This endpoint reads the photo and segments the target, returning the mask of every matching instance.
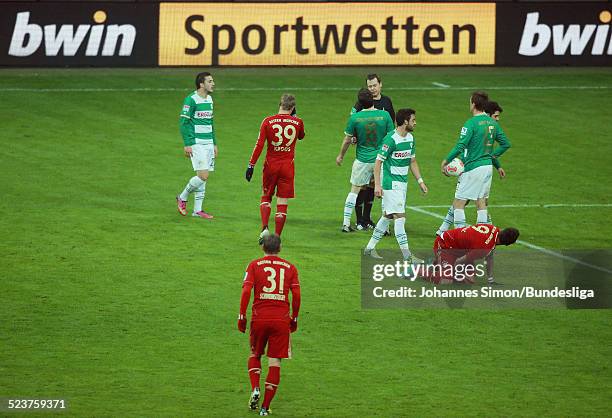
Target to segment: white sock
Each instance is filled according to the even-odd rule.
[[[194,208],[194,212],[198,212],[202,210],[203,203],[205,195],[206,183],[207,182],[203,182],[201,186],[195,192]]]
[[[343,226],[349,226],[352,215],[355,205],[358,194],[351,192],[350,192],[347,197],[345,202],[344,211]]]
[[[195,176],[190,179],[182,192],[179,197],[184,201],[187,201],[189,197],[189,194],[199,189],[202,184],[205,182],[198,177],[199,176]]]
[[[437,235],[441,235],[445,231],[449,230],[454,222],[454,210],[453,206],[451,206],[448,211],[444,219],[437,232]]]
[[[405,259],[409,258],[411,254],[408,243],[407,235],[405,231],[405,224],[406,218],[398,218],[394,220],[394,228],[395,236],[400,248],[404,258]]]
[[[372,236],[365,249],[374,249],[376,245],[384,235],[389,225],[390,221],[389,219],[383,216],[377,223]]]
[[[454,223],[456,228],[463,228],[463,227],[467,226],[466,220],[465,213],[464,209],[454,209]]]
[[[488,222],[488,213],[487,209],[483,209],[485,210],[477,210],[477,224],[483,224]]]

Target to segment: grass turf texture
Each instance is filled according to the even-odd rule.
[[[27,398],[68,398],[71,415],[121,416],[190,415],[247,416],[248,380],[246,373],[247,337],[235,329],[244,266],[261,253],[256,245],[262,160],[250,185],[242,177],[262,119],[277,110],[280,87],[297,87],[297,108],[306,125],[307,138],[296,147],[296,199],[290,202],[282,255],[299,267],[303,299],[300,328],[293,338],[294,359],[283,363],[281,385],[272,407],[277,416],[443,416],[450,415],[503,416],[610,416],[612,315],[609,310],[537,311],[465,311],[361,310],[359,292],[359,252],[368,241],[370,233],[340,234],[344,200],[348,191],[352,149],[340,169],[334,164],[349,110],[367,69],[216,69],[215,117],[219,149],[216,170],[208,181],[205,209],[215,215],[213,222],[177,215],[174,198],[192,174],[190,163],[183,157],[177,122],[181,103],[193,83],[195,69],[125,70],[4,70],[0,72],[2,198],[1,202],[2,258],[0,396]],[[490,204],[543,203],[609,203],[612,143],[609,131],[610,90],[499,90],[489,92],[503,107],[502,124],[514,146],[501,160],[509,175],[505,181],[495,178]],[[454,144],[461,124],[468,118],[469,92],[451,87],[536,86],[612,86],[610,69],[523,69],[425,68],[379,70],[396,109],[413,106],[417,111],[416,136],[419,162],[431,194],[421,197],[411,179],[408,205],[450,204],[455,183],[439,174],[439,163]],[[610,247],[612,207],[595,208],[491,209],[496,224],[520,227],[522,239],[551,249]],[[439,220],[409,211],[406,227],[412,248],[430,248]],[[182,91],[21,92],[1,90],[9,88],[186,88]],[[449,83],[451,89],[394,92],[391,87],[432,87],[432,82]],[[393,237],[382,240],[380,248],[397,248]],[[228,90],[258,87],[257,91]],[[467,219],[476,219],[472,207]],[[446,209],[429,209],[443,215]]]

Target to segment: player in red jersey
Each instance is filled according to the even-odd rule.
[[[269,368],[265,383],[265,392],[260,415],[268,415],[270,403],[275,395],[280,379],[280,367],[282,358],[291,358],[290,333],[297,331],[297,321],[301,299],[297,268],[279,256],[281,240],[275,233],[262,237],[264,257],[254,260],[248,265],[243,283],[238,322],[239,331],[245,333],[247,324],[246,313],[250,299],[252,288],[254,293],[250,333],[250,341],[251,353],[248,359],[248,372],[252,390],[249,405],[250,409],[257,410],[260,394],[261,357],[267,347],[267,356],[269,360]],[[291,292],[291,315],[289,305],[289,292]]]
[[[497,245],[510,245],[515,243],[519,236],[519,231],[513,227],[502,230],[491,224],[479,224],[471,226],[449,230],[436,237],[433,248],[436,264],[454,266],[472,264],[477,260],[485,258],[487,265],[488,283],[494,283],[493,272],[493,251]],[[434,274],[427,279],[437,284],[457,281],[451,274]],[[467,282],[472,282],[469,278]]]
[[[264,119],[261,125],[258,139],[250,159],[245,177],[249,183],[253,175],[254,167],[263,149],[264,145],[267,141],[267,150],[263,170],[263,191],[260,206],[260,211],[262,223],[262,231],[260,235],[260,239],[269,234],[268,229],[268,224],[271,211],[271,200],[275,193],[277,197],[277,211],[275,217],[275,233],[281,235],[287,215],[288,198],[294,198],[294,159],[296,140],[302,140],[305,135],[303,121],[295,115],[295,96],[288,94],[282,94],[279,110],[277,114]]]

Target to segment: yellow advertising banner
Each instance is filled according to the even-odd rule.
[[[496,5],[492,3],[468,3],[464,4],[434,3],[161,3],[159,23],[159,66],[187,65],[196,66],[264,66],[283,65],[298,66],[321,65],[492,65],[495,59],[495,21]]]

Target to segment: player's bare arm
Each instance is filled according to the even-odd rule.
[[[440,168],[443,175],[447,177],[450,177],[448,173],[447,173],[445,169],[446,165],[448,165],[448,161],[445,159],[443,160],[442,160]]]
[[[380,179],[381,177],[381,173],[382,161],[378,159],[375,161],[374,170],[374,183],[375,181],[374,192],[375,196],[381,198],[383,194],[382,187]]]
[[[494,281],[493,277],[494,277],[493,273],[494,267],[494,262],[493,251],[491,251],[491,252],[486,258],[486,267],[488,280],[489,282],[493,282]]]
[[[352,137],[346,134],[341,145],[340,152],[336,159],[336,164],[341,167],[342,162],[347,151],[352,142]]]
[[[410,165],[410,169],[416,180],[423,194],[427,194],[428,192],[428,188],[425,183],[421,175],[419,166],[417,161],[416,158],[412,158]]]

